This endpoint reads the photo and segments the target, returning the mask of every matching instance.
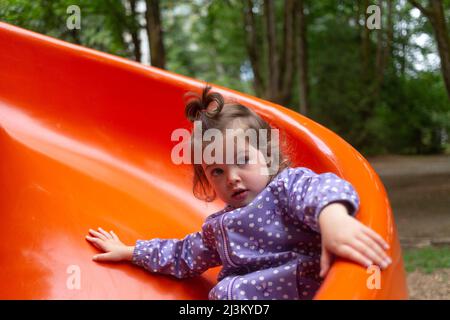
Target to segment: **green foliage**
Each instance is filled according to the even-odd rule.
[[[165,42],[168,60],[168,69],[172,71],[242,91],[249,90],[250,84],[242,83],[241,76],[242,68],[245,68],[246,59],[245,34],[241,26],[243,20],[241,2],[227,1],[188,1],[176,1],[176,6],[173,1],[165,2],[166,6],[163,9],[163,23],[165,31]]]
[[[310,57],[309,61],[310,71],[311,97],[309,102],[312,106],[309,116],[315,120],[323,124],[339,134],[348,141],[354,141],[360,134],[360,124],[362,120],[362,115],[359,111],[364,107],[364,101],[369,92],[369,88],[365,87],[361,80],[363,71],[360,56],[357,30],[350,26],[342,19],[329,14],[320,17],[321,24],[309,31]],[[331,34],[330,30],[335,30]]]
[[[124,7],[121,1],[109,0],[99,0],[95,1],[85,0],[35,0],[31,1],[25,0],[0,0],[0,19],[5,22],[9,23],[34,31],[74,43],[81,44],[88,47],[126,57],[130,57],[131,55],[123,38],[123,36],[128,24]],[[81,30],[69,30],[66,25],[66,21],[69,16],[67,9],[69,6],[74,4],[80,7],[81,13]]]
[[[444,153],[449,143],[448,138],[450,131],[450,112],[442,78],[439,74],[428,72],[422,72],[417,78],[397,79],[389,79],[383,91],[384,98],[376,105],[374,115],[366,124],[370,135],[369,144],[365,149],[368,154],[381,154],[385,153],[404,154],[423,154]]]
[[[413,249],[405,250],[403,254],[406,272],[411,272],[417,270],[422,271],[426,273],[432,273],[434,270],[439,269],[450,268],[450,247],[442,247],[438,248],[434,247],[425,247],[427,248]]]

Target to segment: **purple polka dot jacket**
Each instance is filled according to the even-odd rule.
[[[283,169],[247,206],[239,208],[228,206],[206,218],[201,231],[190,234],[183,239],[167,239],[137,240],[131,262],[151,272],[167,274],[180,278],[192,277],[200,274],[212,267],[223,265],[218,277],[218,283],[209,293],[209,299],[243,300],[300,299],[312,299],[321,283],[320,270],[321,240],[318,216],[323,208],[333,202],[340,202],[346,205],[351,216],[357,212],[359,205],[359,198],[351,184],[332,173],[317,174],[311,170],[303,167]]]

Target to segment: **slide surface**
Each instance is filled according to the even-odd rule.
[[[116,232],[123,241],[131,245],[138,239],[165,238],[180,238],[199,229],[208,215],[222,208],[220,201],[206,204],[194,198],[191,184],[192,174],[190,165],[174,165],[171,160],[171,149],[178,143],[171,140],[171,133],[178,128],[190,128],[184,117],[183,96],[189,90],[200,91],[205,83],[199,81],[57,40],[0,22],[0,219],[0,299],[207,299],[207,293],[214,286],[219,269],[215,268],[194,279],[178,280],[172,277],[152,274],[126,263],[104,264],[93,262],[91,257],[97,252],[84,238],[90,228],[102,227]],[[331,131],[303,116],[280,106],[224,88],[213,86],[214,90],[252,108],[285,134],[288,152],[295,166],[306,166],[317,172],[333,172],[352,183],[358,191],[362,205],[356,217],[388,240],[393,264],[381,274],[380,288],[376,288],[365,268],[339,259],[333,266],[317,295],[316,299],[407,299],[404,268],[396,228],[386,192],[379,178],[366,160],[351,146]]]

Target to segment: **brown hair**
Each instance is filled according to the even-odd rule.
[[[202,137],[206,130],[214,128],[224,132],[226,128],[230,128],[234,121],[240,121],[240,125],[246,129],[267,129],[268,135],[268,149],[270,153],[270,132],[271,126],[257,114],[252,110],[238,103],[225,103],[223,96],[216,92],[210,92],[211,87],[207,84],[202,92],[201,96],[193,92],[189,92],[184,96],[188,98],[185,108],[185,116],[192,124],[196,121],[201,121],[202,125]],[[209,202],[216,198],[216,194],[208,180],[201,164],[196,164],[192,161],[194,171],[193,184],[193,193],[196,198]],[[277,173],[269,177],[269,182],[280,172],[284,169],[289,166],[290,162],[281,150],[281,145],[278,153],[279,165]],[[191,139],[191,150],[193,151],[193,143],[194,139]],[[192,159],[194,152],[191,152]],[[258,146],[259,144],[259,134],[258,136]]]

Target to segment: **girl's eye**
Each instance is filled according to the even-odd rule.
[[[212,176],[216,176],[220,175],[223,171],[223,170],[219,168],[216,168],[212,170],[211,173]]]

